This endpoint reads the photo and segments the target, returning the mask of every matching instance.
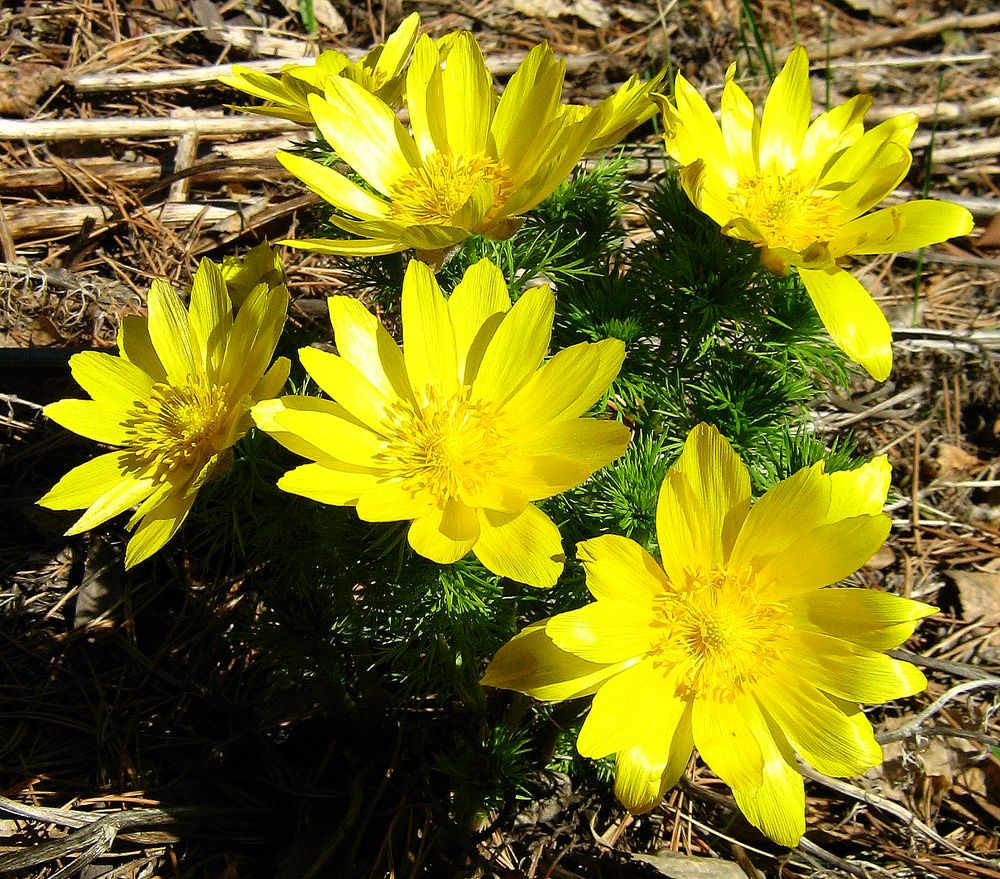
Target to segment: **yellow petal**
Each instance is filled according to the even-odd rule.
[[[647,607],[654,597],[666,591],[669,583],[662,570],[649,553],[633,540],[617,535],[603,535],[577,544],[577,556],[584,565],[588,589],[597,599],[636,603]]]
[[[231,300],[222,274],[218,266],[204,257],[195,273],[190,298],[189,319],[192,335],[192,345],[197,357],[205,366],[210,376],[216,376],[223,358],[227,339],[233,325]]]
[[[392,402],[348,361],[340,356],[314,348],[302,348],[299,352],[300,361],[310,375],[324,392],[340,404],[359,421],[374,430],[378,430]]]
[[[863,119],[873,101],[870,95],[857,95],[821,114],[811,123],[804,137],[798,167],[799,173],[806,179],[818,178],[839,152],[857,141],[863,134]]]
[[[926,679],[920,670],[910,663],[900,661],[858,645],[822,633],[800,630],[790,633],[790,647],[796,658],[795,665],[788,670],[813,684],[823,691],[852,702],[881,703],[916,694],[926,687]]]
[[[448,310],[454,330],[460,380],[464,384],[472,384],[484,352],[503,315],[512,307],[504,278],[500,269],[487,259],[483,259],[468,268],[448,300]]]
[[[727,440],[712,426],[700,423],[690,432],[681,455],[669,472],[661,487],[656,514],[657,532],[665,572],[676,582],[684,583],[682,571],[687,568],[706,571],[722,565],[729,555],[749,508],[750,484],[748,471]]]
[[[638,603],[600,600],[578,609],[557,615],[550,620],[546,631],[558,647],[593,662],[613,663],[643,656],[650,650],[655,634],[652,628],[653,614],[651,603],[645,606]],[[605,753],[619,749],[611,746]]]
[[[872,557],[885,541],[891,526],[890,517],[880,514],[875,516],[858,516],[822,526],[812,531],[801,533],[785,548],[774,555],[758,569],[758,585],[770,600],[783,600],[802,592],[818,589],[838,582],[853,573]],[[789,518],[794,520],[794,511],[789,511]]]
[[[656,763],[666,762],[671,738],[688,704],[676,695],[677,683],[677,668],[667,673],[650,659],[645,659],[631,666],[610,679],[600,687],[578,737],[577,748],[581,755],[595,759],[629,749],[639,743],[655,743],[655,752],[647,755]],[[546,629],[551,636],[552,620]]]
[[[406,369],[413,391],[417,396],[426,395],[431,388],[444,397],[459,391],[455,335],[450,319],[448,307],[432,272],[425,264],[413,259],[408,265],[404,279],[402,296],[403,350]]]
[[[541,621],[526,628],[500,649],[488,666],[481,682],[485,686],[515,690],[542,700],[559,701],[590,695],[609,678],[624,667],[622,663],[608,665],[589,662],[558,648],[545,632],[546,621]]]
[[[877,254],[901,252],[916,249],[968,234],[974,225],[971,213],[963,207],[945,202],[927,199],[913,201],[884,209],[854,220],[844,226],[838,238],[847,242],[856,241],[845,252],[851,254]]]
[[[361,220],[383,219],[388,212],[388,203],[365,190],[332,168],[326,166],[296,154],[278,150],[275,155],[276,159],[295,177],[302,181],[309,189],[337,208]]]
[[[64,399],[43,407],[44,415],[71,431],[98,442],[114,445],[123,445],[130,435],[121,422],[128,416],[128,410],[89,400],[73,399]]]
[[[376,388],[388,399],[399,397],[412,402],[412,395],[402,352],[398,346],[376,317],[369,312],[358,300],[347,296],[332,296],[328,301],[331,320],[339,353],[359,371]]]
[[[761,742],[766,742],[771,738],[764,719],[752,697],[743,695],[729,701],[715,701],[695,698],[692,710],[692,729],[694,742],[702,758],[712,771],[733,788],[759,788],[764,782],[763,776],[765,759],[761,749]]]
[[[299,466],[287,472],[278,480],[277,485],[283,491],[309,498],[318,502],[334,506],[354,506],[362,495],[374,489],[377,484],[377,477],[369,473],[345,471],[318,463],[312,463]]]
[[[377,47],[366,55],[366,61],[374,60],[376,69],[388,78],[398,75],[403,68],[417,38],[420,25],[420,17],[418,12],[413,12],[405,18],[391,34],[386,38],[384,45]]]
[[[334,215],[329,218],[332,224],[347,232],[375,241],[396,241],[403,244],[396,250],[410,248],[422,251],[447,249],[463,241],[469,234],[470,225],[461,225],[461,212],[453,218],[450,225],[427,224],[421,225],[404,225],[392,219],[357,221]],[[352,250],[342,248],[334,249],[332,242],[324,242],[322,248],[312,248],[347,255],[371,255],[393,251],[373,248]]]
[[[376,483],[362,493],[356,505],[359,518],[371,522],[387,522],[414,519],[436,514],[438,504],[429,493],[421,492],[414,493],[400,476],[380,476]],[[478,525],[473,521],[474,515],[464,503],[456,501],[446,506],[440,528],[445,537],[464,540],[471,534],[478,532]]]
[[[188,377],[197,373],[200,366],[193,353],[189,319],[177,294],[167,282],[158,279],[153,281],[148,297],[148,323],[150,339],[170,381],[174,383],[183,383]]]
[[[822,187],[836,191],[857,180],[871,170],[879,155],[883,162],[891,162],[893,151],[884,149],[886,145],[893,144],[900,151],[906,153],[908,145],[916,129],[918,120],[916,114],[908,113],[888,119],[866,132],[852,144],[826,169],[820,181]]]
[[[413,521],[408,532],[408,542],[412,549],[420,555],[440,564],[450,564],[464,557],[475,545],[479,535],[469,528],[465,532],[457,531],[457,537],[455,527],[449,527],[450,535],[444,532],[445,515],[443,510],[435,509],[429,513]],[[449,517],[448,526],[468,524],[463,516]],[[452,500],[451,504],[461,503]]]
[[[542,511],[530,504],[516,515],[487,510],[479,510],[481,533],[474,550],[478,559],[491,572],[535,587],[549,587],[555,583],[562,571],[565,557],[558,528]]]
[[[876,381],[883,381],[890,375],[892,364],[892,335],[889,325],[881,311],[865,288],[848,272],[838,269],[830,271],[799,268],[798,273],[824,325],[835,343],[853,360],[860,364]]]
[[[502,405],[526,382],[539,367],[549,344],[554,313],[554,297],[548,285],[527,290],[504,317],[486,348],[473,385],[472,398],[489,401]]]
[[[649,80],[641,81],[638,75],[633,74],[617,91],[602,102],[607,105],[608,111],[604,121],[600,127],[592,136],[586,148],[586,154],[591,155],[605,150],[621,141],[629,132],[656,114],[657,108],[650,96],[653,90],[658,86],[666,71],[664,67]],[[591,108],[579,108],[589,112]],[[568,109],[571,105],[565,105]]]
[[[700,159],[680,170],[679,179],[682,188],[695,206],[722,227],[727,235],[755,242],[762,242],[764,238],[760,230],[746,219],[737,216],[736,201],[731,198],[732,187],[715,168],[707,165]],[[744,228],[752,231],[743,231]]]
[[[609,339],[594,343],[580,343],[559,351],[548,361],[513,395],[504,408],[505,415],[515,424],[546,424],[578,418],[591,408],[606,392],[621,369],[625,354],[624,344],[618,339]]]
[[[664,113],[665,140],[669,154],[682,165],[688,165],[699,159],[717,171],[730,186],[735,186],[738,181],[738,174],[729,153],[720,126],[708,105],[698,92],[682,75],[678,74],[675,80],[674,105],[661,100],[661,109],[670,106],[675,114]]]
[[[847,224],[879,203],[900,184],[908,172],[913,158],[907,149],[890,142],[880,148],[865,171],[841,189],[837,190],[833,197],[840,212],[840,223]],[[828,244],[832,257],[837,258],[843,255],[841,249],[854,239],[846,239],[842,232],[832,237]]]
[[[250,393],[268,368],[285,323],[289,294],[283,285],[273,288],[261,285],[254,289],[237,312],[232,329],[226,340],[226,349],[217,381],[228,385],[228,394],[231,399],[239,399]]]
[[[761,785],[733,785],[734,798],[747,820],[779,844],[791,847],[796,846],[805,830],[805,800],[803,779],[797,768],[793,751],[780,730],[769,726],[762,729],[754,725],[758,732],[757,743],[760,749],[763,765]],[[759,715],[759,709],[753,702],[753,710]]]
[[[752,103],[745,93],[735,81],[735,65],[731,65],[726,75],[721,104],[721,126],[728,153],[737,172],[740,177],[754,177],[759,173],[758,162],[760,131],[760,119]]]
[[[831,485],[820,463],[799,471],[770,489],[752,507],[736,539],[729,566],[731,570],[761,569],[769,559],[793,545],[799,538],[824,524],[830,507]]]
[[[562,455],[538,456],[519,456],[515,459],[498,465],[494,478],[489,482],[468,488],[460,488],[460,494],[467,503],[477,507],[513,514],[521,512],[530,501],[544,499],[566,491],[586,480],[592,472],[583,462]]]
[[[804,594],[788,605],[796,627],[810,626],[824,633],[876,651],[887,650],[900,646],[912,635],[918,621],[935,613],[938,609],[925,603],[866,589],[852,588],[822,589]]]
[[[194,501],[195,494],[185,495],[170,495],[153,510],[145,515],[126,546],[125,567],[130,568],[149,557],[165,545],[178,530],[187,516]]]
[[[329,410],[297,408],[269,409],[269,417],[282,430],[293,434],[321,451],[324,456],[353,465],[365,467],[374,466],[374,459],[384,448],[384,442],[377,434],[351,420],[338,416],[332,406]],[[258,414],[261,410],[258,405],[253,411]]]
[[[395,186],[409,174],[411,169],[420,165],[420,157],[415,143],[397,119],[393,110],[363,87],[343,77],[336,77],[326,84],[326,100],[315,95],[309,96],[309,107],[318,128],[339,157],[380,193],[390,195]]]
[[[424,34],[417,40],[407,74],[407,104],[413,136],[421,157],[425,161],[435,153],[447,151],[445,108],[442,86],[441,61],[438,44],[430,37]]]
[[[139,476],[127,471],[120,476],[118,482],[106,485],[106,491],[97,498],[86,510],[83,514],[67,531],[67,535],[77,534],[101,524],[130,508],[140,503],[154,491],[155,483],[153,478],[146,476]],[[57,484],[53,492],[61,487]]]
[[[616,754],[615,793],[622,804],[633,814],[641,814],[649,811],[659,805],[665,793],[677,783],[689,762],[693,747],[690,702],[677,723],[672,735],[665,741],[663,737],[647,738]],[[668,741],[669,749],[663,754]]]
[[[122,451],[117,451],[96,457],[74,468],[65,474],[37,503],[46,508],[56,510],[74,510],[88,507],[100,498],[112,485],[124,480],[128,480],[130,453]]]
[[[275,243],[294,248],[338,255],[357,256],[370,256],[385,255],[409,249],[411,245],[397,239],[368,239],[360,240],[338,239],[307,239],[295,240],[283,239]]]
[[[498,158],[511,169],[520,169],[537,154],[537,140],[542,130],[555,116],[561,94],[565,64],[556,60],[547,43],[540,43],[531,49],[512,76],[499,100],[491,127]]]
[[[459,33],[447,56],[441,79],[447,146],[454,155],[475,156],[485,152],[495,101],[492,78],[487,69],[480,47],[470,32],[464,31]]]
[[[294,453],[313,460],[332,464],[336,460],[319,448],[296,434],[291,432],[280,423],[281,416],[289,409],[299,409],[335,418],[340,418],[350,421],[351,415],[338,404],[316,397],[288,395],[280,398],[263,400],[252,407],[250,413],[258,428],[268,433],[271,437]]]
[[[773,173],[789,173],[796,167],[810,119],[812,99],[809,77],[809,62],[804,48],[798,45],[790,55],[775,80],[766,99],[762,116],[760,134],[760,168],[766,173],[771,169]]]
[[[100,352],[82,352],[72,356],[69,361],[73,378],[95,401],[117,408],[131,408],[139,401],[148,400],[154,382],[137,366],[122,358]]]
[[[511,196],[496,214],[497,219],[519,215],[533,208],[550,195],[566,179],[585,152],[591,139],[601,126],[607,109],[599,104],[587,116],[576,122],[564,117],[555,121],[551,127],[543,129],[536,142],[536,151],[529,162],[526,157],[521,163],[520,174],[512,173],[509,182],[512,192]],[[494,237],[505,238],[508,233]]]
[[[813,685],[799,678],[781,674],[759,681],[755,692],[761,704],[799,754],[820,773],[840,777],[846,777],[860,774],[881,762],[882,753],[869,723],[858,723],[853,721]]]
[[[291,365],[289,359],[285,357],[278,357],[252,391],[251,400],[255,403],[259,401],[272,398],[278,395],[287,382]]]
[[[166,373],[150,339],[147,318],[137,315],[126,315],[122,319],[119,329],[117,340],[122,358],[133,364],[150,377],[154,383],[166,381]]]
[[[891,479],[891,466],[886,455],[881,455],[851,471],[838,471],[827,475],[831,485],[831,504],[825,521],[830,523],[860,515],[875,515],[882,512],[889,491]]]
[[[527,458],[549,456],[561,457],[585,468],[587,476],[622,456],[630,441],[632,432],[624,425],[613,421],[601,421],[593,419],[576,419],[553,423],[519,432],[517,441],[518,455]],[[572,482],[568,479],[560,479],[559,483],[567,486],[552,494],[567,490],[582,481]]]

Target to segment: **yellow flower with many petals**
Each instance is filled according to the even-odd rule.
[[[64,399],[45,407],[44,413],[66,428],[94,440],[120,448],[72,469],[37,503],[55,510],[87,509],[66,534],[76,534],[92,528],[133,507],[137,507],[127,527],[136,529],[126,549],[125,564],[129,568],[156,552],[173,536],[188,514],[201,484],[228,469],[232,446],[252,424],[248,411],[254,402],[277,395],[288,377],[288,359],[271,360],[285,320],[288,294],[281,280],[254,284],[236,312],[221,269],[206,258],[196,272],[187,313],[175,291],[166,282],[154,281],[148,297],[148,317],[126,316],[118,336],[120,356],[97,352],[78,353],[69,360],[73,376],[92,399]]]
[[[499,100],[478,44],[469,32],[460,32],[439,43],[424,35],[417,41],[407,76],[406,97],[412,134],[403,127],[391,107],[353,82],[340,78],[328,81],[325,99],[311,95],[308,103],[320,132],[336,153],[367,185],[367,189],[327,166],[292,153],[278,152],[278,160],[294,175],[338,210],[330,222],[357,239],[309,239],[281,242],[291,246],[337,254],[368,256],[415,249],[422,260],[439,265],[446,251],[473,233],[500,240],[512,234],[525,214],[553,192],[597,139],[602,144],[626,128],[625,119],[639,118],[641,101],[630,86],[624,102],[613,95],[587,111],[560,106],[564,67],[546,43],[535,47],[518,67]]]
[[[734,79],[734,65],[728,71],[722,98],[721,127],[705,102],[682,76],[677,76],[673,101],[654,95],[662,108],[667,152],[682,166],[681,182],[692,202],[721,226],[724,233],[757,245],[765,268],[780,276],[795,268],[835,344],[879,381],[892,371],[891,331],[885,317],[863,286],[842,267],[851,256],[882,254],[915,249],[968,233],[974,225],[969,211],[957,205],[925,199],[866,213],[895,189],[908,172],[912,159],[908,146],[918,122],[914,114],[897,115],[866,132],[862,123],[872,98],[860,95],[822,114],[810,124],[812,100],[806,52],[800,46],[794,50],[774,82],[760,115]]]
[[[305,369],[333,400],[294,396],[263,402],[252,409],[257,425],[291,450],[315,461],[284,474],[278,487],[328,504],[355,506],[359,517],[370,522],[412,520],[408,533],[409,545],[420,555],[446,565],[472,551],[491,572],[537,586],[552,586],[564,566],[558,527],[531,502],[565,492],[622,454],[629,441],[629,430],[618,422],[580,417],[606,392],[623,363],[624,345],[615,339],[571,346],[541,365],[551,336],[555,297],[547,286],[527,290],[512,307],[500,269],[485,259],[471,267],[446,301],[427,265],[411,260],[405,275],[402,296],[403,351],[378,321],[355,298],[335,296],[328,301],[339,356],[306,347],[299,352]]]
[[[594,758],[617,754],[616,796],[637,814],[653,808],[681,776],[695,747],[709,767],[732,788],[738,805],[752,823],[781,844],[795,845],[804,831],[804,784],[795,761],[795,752],[821,772],[836,776],[854,775],[881,762],[882,754],[858,702],[882,702],[920,692],[927,683],[918,669],[879,652],[900,645],[934,608],[922,603],[860,588],[824,589],[858,569],[885,540],[891,520],[881,512],[889,482],[889,465],[883,456],[854,471],[825,474],[821,464],[806,468],[772,488],[752,506],[748,470],[715,428],[698,425],[663,482],[655,517],[663,566],[632,540],[607,534],[578,544],[594,603],[528,627],[498,652],[482,680],[485,685],[514,689],[548,701],[595,695],[578,740],[579,753]]]
[[[250,106],[239,108],[247,112],[286,119],[308,125],[314,124],[308,101],[309,95],[323,95],[327,84],[332,78],[343,77],[349,79],[392,106],[400,103],[402,96],[403,74],[418,33],[420,22],[419,13],[411,13],[383,43],[376,46],[357,62],[352,62],[341,52],[329,50],[322,53],[309,65],[285,65],[278,77],[238,65],[233,65],[231,74],[220,76],[218,81],[270,103],[264,106]]]

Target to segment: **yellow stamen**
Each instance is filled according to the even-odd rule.
[[[157,383],[153,388],[148,401],[136,403],[133,412],[123,423],[129,435],[125,445],[134,455],[157,468],[160,480],[165,478],[168,471],[191,466],[200,469],[209,458],[227,445],[225,439],[229,426],[229,405],[225,387],[196,384],[176,385]]]
[[[733,574],[720,567],[708,572],[689,575],[687,582],[675,591],[660,598],[655,607],[655,626],[663,631],[653,650],[655,656],[670,666],[681,665],[681,686],[688,694],[717,701],[729,700],[749,689],[783,653],[790,618],[783,604],[761,601],[753,572]]]
[[[414,494],[429,493],[441,507],[449,498],[458,498],[463,491],[476,491],[491,481],[499,464],[508,458],[509,444],[504,438],[510,431],[505,431],[491,404],[469,400],[469,388],[444,398],[428,386],[418,407],[403,401],[395,402],[378,431],[387,439],[386,448],[375,457],[384,466],[390,466],[402,477],[405,487]]]
[[[455,217],[476,194],[484,194],[489,207],[478,225],[485,227],[501,206],[509,200],[512,190],[505,167],[498,161],[481,155],[470,158],[439,153],[435,153],[426,160],[422,168],[416,168],[392,189],[390,218],[404,225],[445,225],[455,222]]]
[[[835,199],[816,193],[815,181],[803,179],[795,172],[787,175],[771,173],[742,179],[730,197],[738,213],[754,224],[763,235],[763,244],[770,248],[778,247],[800,252],[806,249],[809,245],[830,240],[840,228],[840,210]]]

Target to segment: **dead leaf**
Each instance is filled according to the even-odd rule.
[[[693,857],[670,851],[653,855],[631,853],[631,858],[648,864],[670,879],[747,879],[747,874],[736,863],[708,857]]]
[[[511,7],[515,12],[537,18],[552,19],[563,17],[576,17],[596,28],[602,29],[611,26],[611,17],[606,5],[598,0],[550,0],[512,0]]]
[[[857,11],[866,12],[872,16],[877,18],[890,19],[895,20],[895,4],[888,0],[845,0],[846,4],[851,8]]]
[[[995,214],[988,222],[982,234],[973,242],[975,247],[980,248],[996,248],[1000,247],[1000,214]]]
[[[961,619],[966,622],[972,622],[1000,617],[1000,572],[980,572],[957,570],[948,570],[943,573],[951,580],[958,592],[958,600],[961,607]]]
[[[312,0],[312,9],[316,22],[335,34],[344,34],[349,31],[345,20],[329,0]],[[286,10],[299,16],[300,6],[300,0],[280,0]]]
[[[868,570],[882,570],[890,567],[896,562],[896,556],[893,550],[886,544],[881,547],[864,566]]]
[[[30,63],[22,63],[14,65],[0,65],[0,115],[26,117],[34,114],[38,101],[42,95],[61,80],[62,72],[57,68],[49,65]]]
[[[978,457],[965,451],[960,447],[942,441],[934,448],[928,469],[933,477],[942,478],[957,474],[965,474],[983,464]]]

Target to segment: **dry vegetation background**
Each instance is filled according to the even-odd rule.
[[[523,0],[315,4],[319,33],[307,35],[292,0],[1,0],[0,15],[0,794],[0,869],[21,876],[312,876],[691,877],[789,876],[1000,877],[1000,751],[995,713],[1000,687],[1000,188],[1000,15],[991,1],[789,0]],[[253,717],[257,675],[227,638],[232,614],[252,612],[252,600],[237,582],[209,590],[180,562],[141,591],[122,590],[118,536],[63,539],[67,519],[31,505],[69,466],[93,454],[90,445],[43,422],[39,407],[71,392],[65,360],[73,350],[111,347],[120,317],[140,311],[153,276],[187,282],[198,258],[244,252],[261,239],[288,236],[314,201],[272,159],[275,148],[308,136],[296,125],[237,114],[228,105],[242,100],[213,82],[217,64],[252,61],[276,71],[283,58],[313,55],[323,47],[364,50],[415,9],[428,32],[471,27],[502,78],[534,43],[547,39],[568,62],[568,92],[576,101],[598,99],[634,71],[680,70],[717,102],[725,68],[737,59],[752,94],[767,87],[756,38],[780,61],[798,40],[809,47],[818,101],[872,92],[874,121],[913,107],[921,116],[913,169],[899,198],[925,192],[969,206],[978,221],[972,238],[858,267],[897,331],[896,368],[886,384],[858,382],[847,399],[835,395],[815,412],[818,428],[830,434],[852,429],[866,452],[888,452],[894,468],[893,536],[859,578],[942,607],[907,647],[922,654],[931,683],[927,693],[876,714],[888,762],[861,780],[809,782],[809,840],[792,854],[769,845],[728,814],[723,788],[698,769],[650,818],[630,819],[606,797],[583,801],[564,785],[517,817],[512,829],[455,845],[428,804],[336,802],[305,820],[288,803],[328,795],[323,773],[338,740],[305,716]],[[285,251],[293,321],[323,331],[324,298],[343,283],[321,257]],[[652,126],[637,131],[628,147],[637,192],[662,166]],[[371,849],[365,873],[342,873],[360,844]],[[453,873],[427,852],[450,844]],[[274,744],[294,728],[293,754]],[[152,781],[164,772],[176,779],[165,792]]]

